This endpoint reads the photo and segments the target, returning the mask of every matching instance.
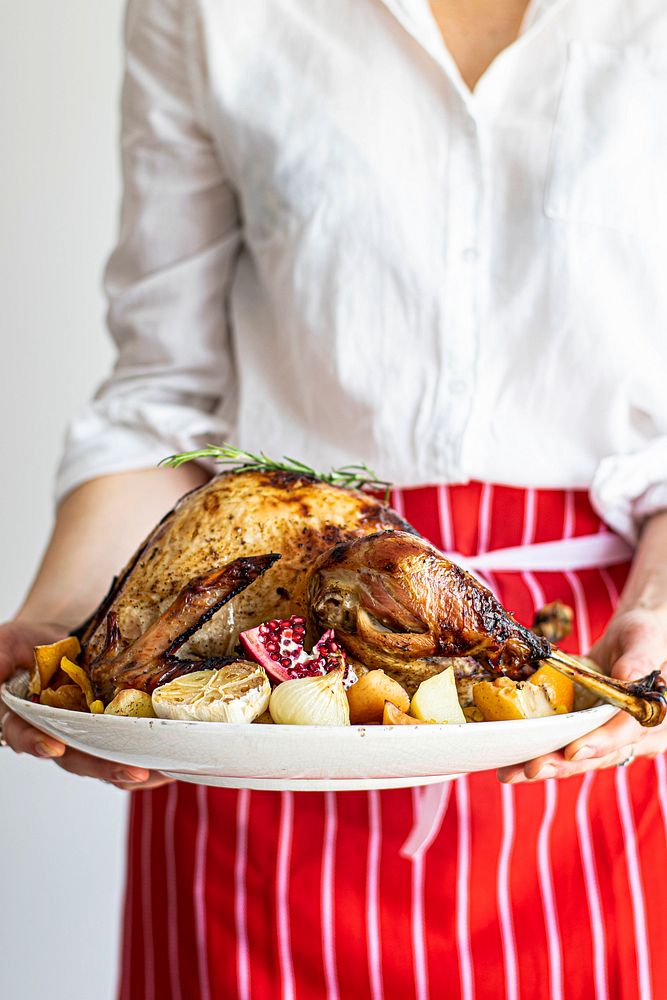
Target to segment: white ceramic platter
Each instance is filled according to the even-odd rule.
[[[101,758],[160,771],[186,781],[219,786],[282,790],[338,790],[403,787],[441,782],[459,774],[497,768],[533,758],[562,747],[608,721],[618,710],[604,704],[584,711],[542,719],[457,725],[373,726],[333,727],[224,724],[92,715],[39,705],[26,700],[27,675],[21,672],[1,688],[2,698],[10,709],[37,728],[68,745]]]

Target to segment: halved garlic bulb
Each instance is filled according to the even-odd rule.
[[[164,719],[238,723],[250,723],[267,709],[271,692],[269,680],[263,668],[257,664],[239,661],[227,665],[217,670],[203,670],[184,675],[154,690],[152,697],[153,707],[157,716]]]
[[[273,691],[269,705],[269,710],[275,724],[300,725],[342,726],[350,724],[348,702],[343,683],[344,668],[336,668],[325,675],[301,678],[282,682]]]

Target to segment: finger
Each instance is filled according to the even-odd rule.
[[[512,783],[528,780],[528,769],[530,769],[530,777],[535,778],[539,772],[542,778],[555,776],[556,770],[565,763],[562,751],[557,751],[528,761],[502,768],[497,771],[498,779],[504,783]]]
[[[3,716],[2,725],[3,737],[11,749],[18,753],[27,753],[34,756],[44,758],[57,758],[63,755],[66,748],[62,743],[42,733],[10,711]]]
[[[69,773],[77,775],[115,783],[126,783],[132,785],[140,784],[147,781],[151,774],[147,769],[108,761],[100,759],[68,747],[65,754],[55,761],[61,768]]]
[[[4,680],[10,677],[20,667],[30,668],[33,663],[33,654],[34,646],[38,643],[47,643],[55,640],[64,634],[64,628],[53,625],[28,625],[18,622],[8,622],[0,625],[0,680]]]
[[[22,630],[14,623],[7,623],[0,626],[0,636],[2,640],[0,644],[0,681],[11,677],[17,668],[30,666],[32,662],[32,649],[27,638]]]
[[[618,632],[614,646],[614,654],[611,658],[612,668],[612,676],[625,680],[631,680],[643,677],[664,665],[665,637],[664,630],[654,617],[626,615],[619,622]]]
[[[626,681],[638,680],[645,677],[657,669],[664,671],[665,667],[663,660],[663,649],[657,649],[652,642],[645,641],[634,645],[615,660],[611,673],[614,678]]]
[[[654,757],[667,751],[667,723],[664,723],[659,726],[649,729],[646,736],[636,748],[636,752],[638,756],[643,756]]]
[[[588,771],[602,769],[619,765],[625,762],[631,754],[631,746],[617,748],[606,756],[578,762],[571,762],[558,755],[548,755],[549,759],[541,758],[516,766],[511,769],[502,769],[498,773],[499,780],[505,783],[516,784],[527,782],[531,783],[552,778],[562,779],[582,774]]]
[[[591,759],[605,757],[620,747],[638,744],[647,736],[649,730],[641,725],[633,718],[624,712],[620,712],[605,724],[597,729],[566,746],[563,751],[565,759],[578,762]]]
[[[135,791],[152,790],[174,781],[175,779],[167,777],[159,773],[151,772],[150,777],[145,781],[140,783],[134,782],[121,782],[115,781],[110,783],[117,788],[124,791]]]

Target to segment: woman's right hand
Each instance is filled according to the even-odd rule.
[[[166,783],[171,780],[158,773],[153,773],[143,768],[105,761],[65,746],[62,742],[42,733],[8,710],[4,702],[0,701],[0,726],[3,738],[9,747],[17,753],[27,753],[33,756],[51,760],[64,770],[77,775],[96,778],[127,790],[153,788]],[[32,666],[34,646],[54,642],[64,637],[68,630],[60,625],[17,620],[0,625],[0,684],[7,680],[18,670]]]

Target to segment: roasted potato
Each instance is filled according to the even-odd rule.
[[[155,718],[156,714],[154,710],[151,695],[145,692],[133,689],[123,689],[118,692],[110,703],[103,710],[105,714],[130,717]]]
[[[421,720],[417,719],[412,716],[407,714],[399,709],[391,702],[387,701],[384,706],[383,717],[382,721],[384,725],[405,725],[426,724]]]
[[[516,682],[508,678],[501,677],[493,681],[481,681],[473,687],[474,702],[486,722],[548,717],[556,714],[556,709],[550,700],[544,687],[530,682]]]
[[[354,725],[373,724],[380,724],[383,720],[384,707],[386,702],[390,702],[402,711],[407,711],[410,701],[408,694],[397,681],[387,676],[382,669],[375,669],[368,672],[347,690],[347,696],[350,712],[350,723]]]
[[[29,685],[28,694],[33,697],[39,694],[48,687],[59,669],[63,656],[75,661],[80,652],[80,643],[76,637],[71,636],[51,644],[36,646],[34,650],[34,661]]]
[[[84,694],[79,686],[75,684],[60,685],[56,690],[48,688],[41,691],[39,696],[40,704],[58,708],[84,712],[87,711],[87,705]]]
[[[84,668],[71,661],[68,657],[63,656],[61,660],[60,666],[64,673],[74,681],[82,691],[85,697],[86,703],[89,708],[95,700],[90,679]]]
[[[423,681],[419,686],[410,703],[410,715],[424,722],[459,724],[468,722],[459,703],[454,671],[451,666],[440,673]]]

